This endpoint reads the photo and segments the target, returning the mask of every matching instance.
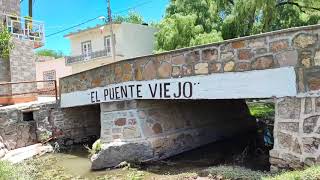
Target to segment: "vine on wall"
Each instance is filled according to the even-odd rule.
[[[9,59],[10,52],[13,47],[13,43],[11,41],[11,35],[2,25],[0,28],[0,58],[5,59]]]

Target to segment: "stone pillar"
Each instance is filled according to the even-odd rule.
[[[270,151],[270,156],[271,170],[286,169],[293,169],[300,168],[304,166],[310,166],[320,162],[320,151],[319,147],[320,141],[320,123],[319,119],[320,115],[320,96],[314,97],[289,97],[278,99],[276,101],[276,111],[274,133],[275,142],[274,149]]]
[[[28,40],[21,40],[17,38],[13,37],[13,41],[14,47],[10,53],[10,59],[6,62],[2,59],[2,63],[6,67],[1,67],[0,70],[3,68],[5,76],[0,72],[0,78],[4,76],[7,81],[5,82],[11,82],[32,81],[36,81],[35,57],[33,46],[33,42]],[[37,94],[31,93],[29,94],[10,96],[0,98],[0,104],[12,104],[24,102],[28,102],[37,100]],[[18,84],[12,85],[7,87],[9,94],[15,94],[33,92],[37,90],[37,83],[28,83],[26,84]]]
[[[98,169],[115,166],[124,161],[143,161],[163,159],[224,138],[233,136],[238,133],[251,131],[255,129],[255,119],[250,116],[247,106],[243,100],[166,100],[141,100],[137,101],[133,100],[132,101],[114,102],[101,104],[101,140],[103,144],[102,151],[92,157],[92,169]]]

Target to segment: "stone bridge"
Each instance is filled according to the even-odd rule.
[[[295,168],[320,162],[320,119],[320,25],[309,26],[289,29],[230,40],[222,42],[172,51],[159,54],[130,59],[103,66],[60,79],[61,91],[61,107],[71,109],[80,106],[90,106],[100,103],[101,139],[104,148],[92,158],[92,168],[96,169],[114,166],[123,161],[145,161],[162,159],[217,140],[255,129],[255,120],[250,114],[244,99],[257,98],[273,98],[276,104],[274,136],[275,140],[274,148],[270,153],[270,161],[273,168]]]

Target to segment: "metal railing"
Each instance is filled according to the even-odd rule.
[[[55,99],[58,100],[58,92],[57,81],[55,80],[44,80],[42,81],[28,81],[14,82],[10,82],[0,83],[0,89],[4,89],[4,85],[5,86],[10,90],[7,91],[11,91],[11,93],[0,93],[0,97],[7,97],[23,95],[34,94],[51,96],[55,96]],[[35,90],[28,91],[25,91],[16,93],[12,93],[12,88],[15,85],[23,85],[25,84],[35,84],[35,88],[30,88]],[[38,86],[38,83],[44,83],[43,86]]]
[[[45,38],[45,34],[44,23],[40,21],[36,21],[29,18],[24,18],[13,15],[6,14],[0,13],[0,19],[4,22],[0,22],[4,24],[4,25],[12,35],[18,38],[23,39],[27,39],[44,44]]]
[[[66,63],[66,64],[70,64],[79,62],[92,60],[96,58],[103,57],[111,57],[111,52],[105,49],[104,50],[96,51],[89,53],[84,55],[72,56],[65,57]]]

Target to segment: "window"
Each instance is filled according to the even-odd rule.
[[[91,41],[85,41],[87,42],[82,42],[82,55],[83,55],[85,60],[91,59],[91,55],[92,51]]]
[[[34,121],[33,112],[34,111],[26,111],[28,112],[23,112],[23,121],[28,121],[26,122]]]
[[[49,71],[44,71],[43,74],[43,79],[44,81],[49,80],[56,80],[56,72],[55,70],[51,70]],[[54,82],[53,81],[51,82],[47,82],[44,84],[48,87],[50,87],[54,86]]]
[[[111,40],[111,36],[106,36],[104,39],[104,43],[105,49],[107,53],[107,56],[111,56],[112,54],[112,47]]]

